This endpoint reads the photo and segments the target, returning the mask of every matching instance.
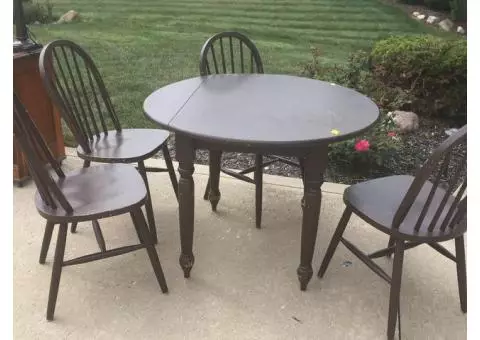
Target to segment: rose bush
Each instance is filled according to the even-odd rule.
[[[330,145],[329,156],[330,160],[336,163],[348,167],[354,167],[358,170],[367,169],[374,167],[380,167],[392,157],[394,157],[401,144],[401,138],[396,134],[394,123],[391,119],[385,115],[375,127],[360,137],[342,142],[336,143]]]

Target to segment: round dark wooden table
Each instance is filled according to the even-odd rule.
[[[304,169],[304,196],[302,202],[303,213],[300,264],[297,271],[301,289],[305,290],[313,274],[312,261],[315,246],[321,201],[321,186],[323,182],[323,174],[327,165],[329,144],[347,139],[362,133],[375,123],[379,117],[379,109],[370,99],[353,90],[326,82],[286,75],[250,74],[246,75],[216,75],[187,79],[161,88],[150,95],[144,102],[144,113],[162,128],[175,132],[176,156],[179,163],[179,214],[181,245],[180,263],[185,277],[189,277],[194,261],[193,251],[194,209],[194,161],[196,149],[207,149],[211,151],[229,151],[259,154],[293,156],[300,159]],[[211,192],[218,194],[210,196],[219,201],[220,195],[218,188],[219,173],[210,173]]]

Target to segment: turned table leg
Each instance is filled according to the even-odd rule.
[[[192,139],[176,133],[176,156],[179,163],[178,171],[180,176],[178,185],[179,199],[179,220],[181,244],[181,254],[179,260],[180,265],[184,273],[185,278],[190,277],[190,272],[194,263],[194,257],[192,249],[193,245],[194,219],[194,183],[193,179],[195,151]]]
[[[321,190],[321,186],[324,180],[323,175],[327,165],[328,159],[328,145],[315,150],[306,156],[303,161],[304,169],[304,196],[302,200],[303,216],[302,224],[301,247],[301,257],[299,266],[297,272],[301,290],[305,291],[308,284],[313,274],[312,263],[314,252],[318,226],[322,195]]]

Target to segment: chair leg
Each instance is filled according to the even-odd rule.
[[[394,245],[395,241],[395,239],[391,236],[390,235],[389,241],[387,247],[388,248],[392,247]],[[386,257],[391,257],[391,254],[387,254]]]
[[[40,253],[39,262],[41,264],[45,264],[45,262],[49,247],[54,227],[54,223],[47,221],[46,225]]]
[[[262,213],[263,189],[263,169],[262,165],[263,161],[263,156],[259,154],[256,155],[255,164],[254,178],[255,184],[255,203],[256,215],[255,213],[256,219],[256,228],[259,229],[261,228]]]
[[[464,243],[464,239],[463,235],[455,239],[456,262],[457,264],[457,275],[459,290],[460,303],[462,312],[465,313],[467,312],[467,288],[466,267],[465,250]]]
[[[76,233],[78,223],[77,222],[73,222],[71,225],[71,233]]]
[[[207,186],[209,190],[208,195],[208,199],[211,204],[212,211],[216,211],[219,202],[221,197],[221,192],[220,194],[219,186],[221,166],[221,160],[222,152],[217,150],[210,150],[209,155],[209,180]]]
[[[210,188],[210,178],[209,176],[207,183],[204,194],[203,198],[205,199],[203,200],[208,200],[209,196]]]
[[[145,218],[140,208],[139,209],[131,213],[132,219],[138,235],[140,242],[146,246],[147,253],[149,257],[157,279],[163,293],[168,293],[168,289],[164,274],[153,242],[152,235],[148,232],[148,228],[146,223]]]
[[[106,246],[102,231],[101,230],[99,224],[97,220],[93,220],[92,223],[93,228],[96,239],[100,249],[102,252],[106,252]]]
[[[138,170],[142,177],[145,183],[147,192],[147,198],[145,206],[148,222],[149,228],[155,243],[155,245],[158,241],[153,210],[151,196],[145,166],[143,161],[139,161],[141,162],[138,162]]]
[[[209,172],[209,176],[205,190],[203,198],[205,199],[203,200],[207,200],[209,199],[210,187],[210,170]],[[209,149],[209,159],[210,157],[210,152],[211,152]]]
[[[77,222],[73,222],[71,225],[71,233],[76,233],[77,229],[78,222],[77,224]],[[83,167],[83,168],[87,168],[90,167],[91,161],[89,160],[84,160]]]
[[[68,230],[68,224],[61,224],[59,228],[53,266],[52,271],[51,281],[47,309],[47,320],[52,321],[53,319],[58,293],[59,286],[63,263],[67,232]]]
[[[392,276],[390,294],[389,311],[388,320],[387,337],[389,340],[393,340],[395,335],[396,323],[399,311],[400,295],[401,284],[403,265],[404,252],[405,246],[404,241],[400,240],[396,240],[395,245],[395,250]]]
[[[164,158],[167,168],[171,182],[175,195],[178,201],[178,183],[174,168],[168,148],[166,141],[162,148],[162,150]]]
[[[323,277],[327,269],[335,251],[340,241],[348,223],[352,214],[352,210],[347,207],[344,212],[335,231],[327,250],[318,273],[318,277],[321,278]]]

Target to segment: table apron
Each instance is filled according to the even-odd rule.
[[[191,138],[195,149],[216,150],[224,152],[235,152],[256,154],[303,157],[319,149],[323,149],[329,144],[328,142],[307,146],[270,145],[250,145],[246,143],[245,144],[228,142],[216,142],[201,140],[202,139]]]

